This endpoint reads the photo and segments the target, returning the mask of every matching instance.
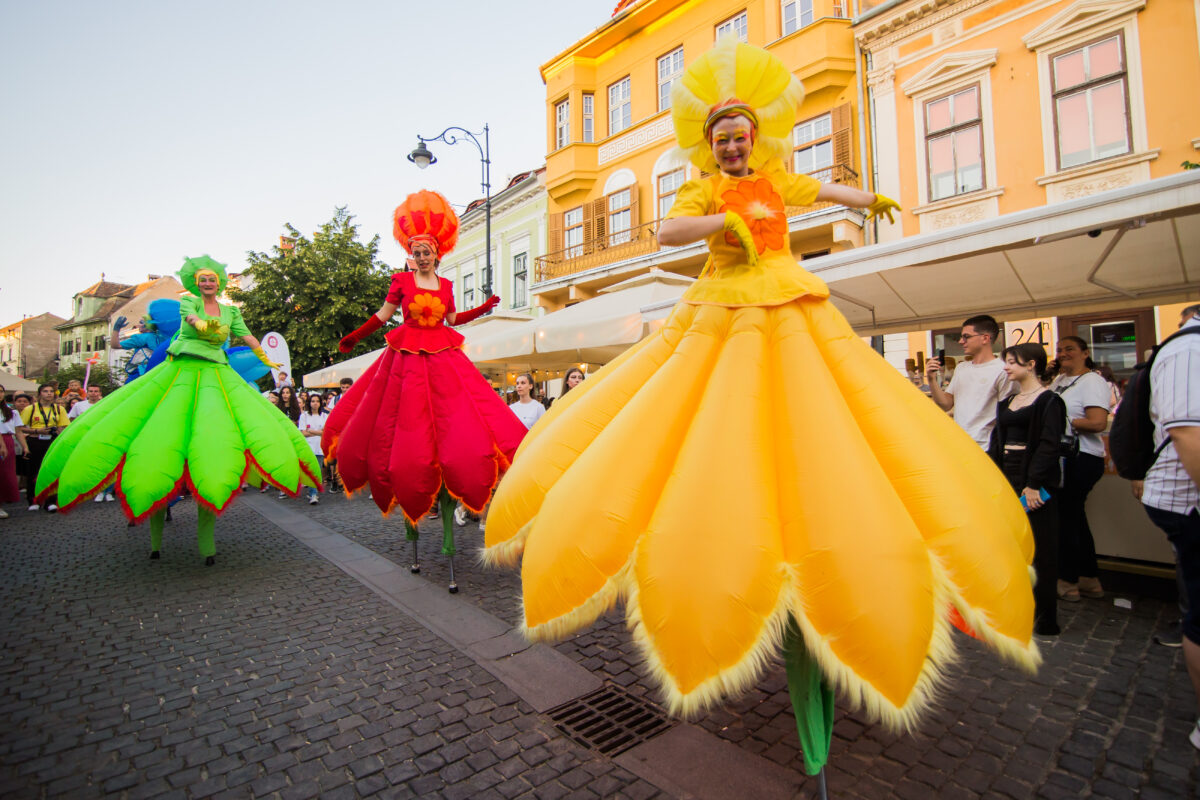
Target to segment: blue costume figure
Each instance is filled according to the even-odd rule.
[[[133,351],[125,366],[127,383],[141,376],[152,367],[151,362],[157,350],[169,341],[179,327],[179,301],[170,299],[159,299],[151,302],[148,307],[146,316],[141,319],[138,325],[139,332],[122,340],[119,332],[127,323],[127,317],[119,316],[114,323],[110,344],[111,348]]]

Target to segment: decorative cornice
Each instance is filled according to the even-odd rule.
[[[1121,17],[1141,11],[1146,6],[1146,0],[1079,0],[1065,10],[1055,15],[1022,38],[1023,42],[1028,49],[1035,50],[1060,39],[1115,20]]]
[[[970,9],[993,0],[925,0],[916,6],[905,11],[897,10],[896,14],[857,36],[858,43],[863,50],[874,51],[891,45],[900,40],[934,27],[951,18]]]
[[[603,165],[642,147],[672,135],[673,129],[670,114],[665,114],[658,119],[643,125],[625,134],[605,142],[599,146],[597,154],[597,165]]]
[[[947,53],[901,84],[901,90],[908,96],[929,90],[940,85],[957,80],[982,70],[988,69],[996,63],[999,50],[993,49]]]

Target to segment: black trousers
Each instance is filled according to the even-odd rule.
[[[28,504],[32,506],[35,502],[35,494],[37,478],[42,462],[53,440],[41,440],[35,435],[28,435],[26,440],[30,454],[26,460],[26,493]],[[57,504],[57,495],[49,495],[46,500],[46,504]]]
[[[1104,458],[1081,452],[1066,462],[1064,485],[1058,494],[1059,504],[1059,578],[1070,583],[1077,583],[1080,577],[1096,577],[1098,573],[1094,539],[1087,520],[1085,506],[1088,495],[1104,473]]]

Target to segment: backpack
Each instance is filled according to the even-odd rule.
[[[1150,469],[1170,439],[1166,437],[1158,449],[1153,446],[1154,425],[1150,415],[1151,369],[1158,354],[1166,344],[1185,335],[1200,333],[1200,327],[1191,327],[1176,332],[1154,348],[1150,357],[1145,363],[1136,365],[1134,374],[1128,381],[1123,398],[1115,414],[1109,434],[1110,453],[1119,476],[1131,480],[1143,480]]]

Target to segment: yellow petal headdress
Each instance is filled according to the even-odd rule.
[[[796,120],[796,110],[804,95],[803,86],[778,58],[760,48],[739,42],[733,37],[723,37],[712,49],[694,61],[673,88],[671,98],[672,117],[679,148],[688,160],[706,172],[717,172],[719,168],[711,151],[705,129],[705,124],[714,106],[735,98],[750,108],[757,119],[757,133],[749,162],[752,169],[759,169],[773,158],[786,159],[791,151],[790,134]]]

